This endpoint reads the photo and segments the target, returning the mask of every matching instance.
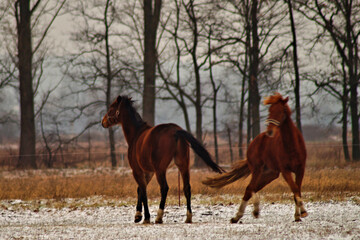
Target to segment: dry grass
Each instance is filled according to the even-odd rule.
[[[130,203],[135,203],[137,186],[129,168],[120,168],[113,170],[107,167],[91,169],[61,169],[18,171],[0,171],[0,199],[20,199],[27,200],[50,199],[60,200],[66,198],[84,198],[92,196],[100,196],[113,199],[129,199]],[[360,163],[346,163],[341,157],[341,148],[324,148],[314,145],[308,147],[308,160],[302,190],[304,198],[308,201],[344,200],[353,197],[360,203]],[[210,196],[205,201],[209,203],[221,203],[226,204],[239,203],[250,178],[238,181],[221,189],[212,189],[202,185],[201,181],[215,174],[205,170],[191,169],[191,183],[193,195],[200,194]],[[264,188],[261,192],[262,199],[269,202],[286,201],[292,201],[292,195],[285,181],[281,177]],[[178,192],[178,171],[174,167],[168,170],[167,178],[170,189],[168,203],[176,204]],[[159,201],[160,197],[159,188],[155,176],[148,186],[148,196],[153,201]],[[181,190],[182,202],[184,198]]]
[[[131,173],[127,170],[109,170],[101,172],[95,171],[80,172],[67,175],[66,170],[42,171],[29,171],[23,176],[19,176],[18,172],[5,173],[4,171],[0,177],[0,199],[24,199],[22,200],[42,199],[82,198],[97,195],[105,196],[113,198],[136,198],[136,184]],[[304,178],[303,187],[304,196],[309,200],[317,201],[334,199],[335,200],[343,200],[353,196],[359,196],[360,190],[360,168],[347,167],[347,168],[324,169],[318,170],[312,169],[308,169]],[[242,181],[238,181],[221,189],[211,189],[201,184],[201,181],[214,174],[207,171],[199,170],[192,170],[191,177],[192,193],[212,196],[214,203],[226,203],[222,196],[228,194],[235,195],[239,195],[238,201],[243,194],[249,178]],[[270,184],[261,191],[265,201],[292,200],[289,188],[283,179],[279,178]],[[178,192],[178,171],[172,168],[168,173],[167,177],[170,188],[169,195],[176,199]],[[148,187],[148,195],[150,199],[160,199],[159,187],[154,177]],[[228,205],[234,200],[227,200]]]

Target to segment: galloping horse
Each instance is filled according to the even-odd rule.
[[[295,208],[295,221],[301,221],[301,217],[305,217],[308,215],[303,205],[301,198],[301,187],[305,169],[306,155],[305,143],[302,134],[296,127],[290,117],[291,113],[290,109],[287,103],[289,98],[284,98],[278,93],[263,100],[265,105],[270,105],[266,131],[260,134],[250,143],[247,153],[247,159],[237,162],[233,167],[232,171],[222,175],[202,181],[204,184],[212,187],[219,188],[231,183],[241,178],[245,178],[251,174],[251,180],[247,187],[238,211],[235,217],[231,219],[231,223],[237,223],[243,215],[248,202],[251,197],[254,197],[254,207],[253,214],[256,219],[259,215],[259,200],[257,192],[278,177],[280,172],[294,194]],[[291,174],[295,172],[295,183]]]
[[[118,96],[116,100],[112,103],[102,121],[102,127],[107,128],[121,123],[128,146],[128,160],[133,172],[133,175],[138,185],[137,191],[138,195],[135,218],[135,222],[140,222],[142,218],[142,204],[144,208],[145,217],[143,223],[150,223],[150,215],[148,207],[146,188],[155,173],[161,192],[161,199],[159,209],[157,214],[156,223],[163,223],[162,219],[167,195],[169,188],[166,179],[166,171],[170,163],[173,159],[182,176],[185,196],[187,201],[187,212],[186,223],[192,223],[191,196],[191,192],[189,168],[189,143],[193,149],[213,171],[220,173],[224,171],[211,159],[210,155],[207,151],[191,134],[174,124],[163,124],[152,127],[144,122],[133,106],[131,99],[125,96]]]

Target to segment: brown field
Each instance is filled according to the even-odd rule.
[[[0,199],[19,199],[28,200],[45,199],[82,198],[93,196],[101,196],[107,198],[122,199],[126,198],[133,202],[136,197],[136,184],[128,167],[120,167],[115,169],[102,165],[93,168],[81,167],[62,169],[49,169],[18,171],[0,170]],[[303,194],[306,201],[343,200],[353,197],[359,201],[360,191],[360,163],[347,163],[341,159],[341,149],[334,147],[323,148],[312,144],[308,149],[308,160],[303,185]],[[211,203],[224,203],[239,202],[249,179],[242,180],[218,190],[208,188],[200,183],[204,178],[215,175],[207,170],[191,169],[191,178],[192,194],[201,194],[211,196]],[[289,188],[281,177],[260,191],[264,201],[291,201],[292,197]],[[169,187],[169,203],[176,203],[178,194],[178,170],[174,167],[170,167],[167,176]],[[148,195],[150,199],[159,200],[159,188],[155,176],[148,186]],[[239,195],[234,198],[222,198],[224,194]],[[182,202],[185,201],[181,190]]]

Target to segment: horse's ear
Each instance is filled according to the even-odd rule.
[[[117,97],[117,103],[119,104],[121,102],[122,98],[120,95]]]
[[[283,99],[283,102],[286,103],[288,102],[289,98],[290,97],[285,97],[287,98]]]

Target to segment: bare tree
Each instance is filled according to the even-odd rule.
[[[332,60],[329,64],[332,68],[332,71],[320,71],[316,73],[309,73],[305,79],[309,80],[314,83],[316,87],[315,91],[311,93],[311,96],[315,96],[322,92],[323,92],[341,102],[341,111],[337,112],[330,122],[339,121],[342,123],[342,143],[345,161],[350,161],[350,156],[348,143],[347,139],[348,131],[348,123],[349,101],[349,86],[348,79],[346,73],[346,66],[344,62],[342,62],[341,69],[338,69],[336,60]]]
[[[206,1],[202,2],[196,2],[192,0],[188,1],[180,1],[174,0],[174,14],[175,18],[171,24],[161,26],[166,29],[164,30],[170,35],[169,39],[174,42],[176,53],[176,57],[175,66],[176,76],[174,81],[172,74],[172,70],[165,74],[163,69],[169,68],[165,64],[161,64],[162,69],[158,70],[164,81],[164,87],[168,93],[170,93],[172,99],[175,99],[183,111],[185,118],[188,119],[187,104],[191,105],[195,108],[196,122],[196,137],[201,143],[203,136],[203,112],[203,107],[210,98],[211,93],[208,93],[209,97],[202,91],[202,87],[205,83],[201,79],[201,70],[207,67],[209,55],[208,47],[205,43],[208,36],[204,22],[207,18],[207,14],[210,6]],[[202,167],[202,162],[195,158],[195,167]],[[181,77],[180,76],[184,70],[191,74]],[[190,121],[185,120],[188,130],[190,127]]]
[[[251,35],[250,28],[250,8],[249,1],[243,1],[237,2],[231,1],[221,2],[217,6],[219,11],[221,11],[225,13],[226,18],[220,21],[217,32],[215,39],[219,42],[220,48],[219,46],[220,51],[216,51],[215,53],[218,58],[217,64],[223,65],[231,69],[239,75],[239,79],[240,91],[237,93],[239,101],[238,139],[239,157],[243,158],[243,146],[245,113],[245,104],[247,100],[249,72],[249,63],[250,39]],[[251,134],[249,134],[251,129],[250,114],[247,119],[248,121],[248,130],[249,142]],[[240,24],[234,24],[234,22],[238,23]]]
[[[32,39],[31,32],[31,18],[32,12],[37,8],[30,9],[30,0],[15,1],[15,8],[18,37],[18,63],[20,88],[21,124],[20,149],[19,154],[20,155],[19,160],[18,168],[37,168],[36,163],[35,148],[36,140],[35,129],[34,98],[32,76],[32,55],[33,53],[31,39]]]
[[[35,71],[34,72],[33,57],[40,48],[52,25],[66,1],[67,0],[62,1],[53,8],[53,13],[48,23],[42,31],[42,33],[35,43],[33,49],[33,39],[32,30],[34,26],[32,24],[32,17],[39,19],[40,17],[46,10],[47,1],[38,0],[32,5],[29,0],[17,0],[14,5],[14,9],[16,22],[17,36],[17,65],[19,77],[20,107],[20,124],[21,128],[20,141],[20,146],[18,168],[37,168],[36,163],[36,149],[35,117],[34,104],[34,94],[38,86],[39,82],[38,80],[34,87],[33,79]],[[39,80],[42,74],[41,72],[42,68],[40,67]],[[38,23],[40,21],[34,21],[34,24]]]
[[[218,143],[217,126],[217,109],[218,93],[220,89],[221,85],[221,81],[217,86],[217,84],[214,78],[213,70],[212,53],[212,49],[213,47],[211,41],[212,33],[213,35],[212,26],[216,23],[210,23],[208,37],[208,51],[209,71],[209,76],[212,88],[213,94],[213,99],[212,97],[213,103],[212,109],[213,113],[213,128],[215,155],[216,163],[219,163]]]
[[[11,83],[16,77],[16,67],[11,58],[8,57],[9,45],[8,47],[7,42],[5,42],[3,38],[2,38],[0,42],[0,48],[2,49],[0,52],[0,89],[3,89],[11,84]],[[2,27],[0,31],[0,36],[7,34],[7,24],[5,19],[9,16],[10,12],[12,9],[12,3],[9,1],[3,1],[0,5],[0,23]]]
[[[180,24],[181,20],[180,16],[181,12],[181,7],[182,3],[178,0],[174,0],[175,10],[174,18],[173,29],[168,29],[167,22],[162,24],[162,28],[166,31],[170,33],[169,41],[173,41],[176,54],[175,53],[176,59],[174,62],[174,66],[171,66],[169,71],[165,72],[164,63],[170,62],[173,57],[172,53],[165,61],[163,56],[161,56],[163,60],[158,59],[158,71],[160,76],[164,83],[163,89],[171,96],[169,97],[160,97],[165,100],[171,99],[176,101],[183,113],[184,119],[185,124],[187,131],[192,132],[190,122],[188,110],[188,106],[185,99],[192,99],[187,93],[185,89],[187,85],[182,77],[182,65],[181,58],[183,54],[184,48],[181,43],[179,32],[181,27]],[[170,16],[172,13],[171,9],[170,11],[168,19],[171,19]],[[175,77],[172,76],[175,75]]]
[[[302,131],[301,120],[301,115],[300,94],[300,78],[298,62],[297,40],[296,31],[296,26],[293,14],[293,4],[291,0],[285,0],[288,6],[289,16],[292,35],[292,44],[291,44],[293,48],[293,64],[295,75],[295,85],[294,89],[295,103],[296,120],[296,124],[299,130]]]
[[[205,64],[205,60],[202,64],[199,64],[197,55],[198,53],[198,41],[199,35],[198,22],[198,18],[196,15],[194,2],[193,0],[189,0],[186,4],[183,0],[183,2],[188,19],[187,22],[192,33],[192,46],[187,48],[187,52],[190,53],[194,70],[195,80],[195,99],[193,102],[195,107],[196,117],[196,138],[202,143],[202,104],[200,71],[200,68]],[[196,161],[195,166],[199,166],[201,161]]]
[[[247,143],[260,132],[260,95],[268,88],[273,89],[272,84],[282,78],[280,75],[277,79],[274,75],[276,71],[275,67],[281,59],[282,51],[278,46],[274,44],[284,33],[281,29],[281,23],[286,15],[283,6],[276,1],[256,1],[245,0],[241,1],[219,1],[218,8],[227,16],[222,23],[222,31],[217,38],[223,46],[217,55],[220,57],[219,62],[239,73],[239,86],[241,87],[238,95],[239,97],[239,153],[242,158],[243,128],[245,124],[245,117],[247,114]],[[247,110],[245,105],[247,101]]]
[[[144,78],[143,101],[143,117],[146,122],[151,125],[154,125],[155,115],[155,95],[156,83],[155,85],[156,75],[157,51],[156,47],[157,45],[157,33],[158,27],[160,20],[160,16],[162,5],[162,0],[143,0],[144,20]]]
[[[107,109],[115,98],[125,86],[125,79],[129,76],[128,73],[132,74],[132,68],[128,62],[124,60],[127,53],[121,51],[117,43],[122,41],[122,34],[120,31],[122,25],[117,22],[122,12],[117,10],[123,6],[118,6],[115,1],[109,0],[104,0],[102,4],[96,3],[91,4],[86,1],[79,1],[71,8],[72,16],[80,21],[78,29],[73,40],[79,45],[79,52],[74,53],[69,61],[71,65],[69,75],[77,85],[70,88],[70,95],[81,95],[80,101],[76,104],[64,108],[71,111],[75,109],[80,110],[80,115],[74,116],[74,120],[80,118],[81,115],[87,115],[97,111],[96,109],[100,104],[104,104]],[[117,163],[115,151],[115,145],[114,128],[108,128],[108,135],[111,161],[112,167],[116,167]],[[100,118],[96,119],[91,115],[91,121],[84,127],[87,128],[98,122]],[[93,97],[95,92],[100,96]],[[94,116],[98,117],[98,113]]]
[[[308,19],[314,22],[321,27],[322,31],[319,35],[331,40],[334,45],[339,57],[339,63],[343,62],[346,67],[343,72],[343,79],[348,79],[350,97],[349,101],[350,109],[352,132],[352,155],[353,161],[360,161],[359,123],[358,102],[358,96],[359,74],[358,69],[359,59],[359,33],[358,33],[360,18],[360,2],[348,0],[340,1],[317,1],[298,1],[299,6],[297,10],[303,14]],[[314,40],[316,44],[319,38]],[[347,118],[343,118],[344,122]]]
[[[260,60],[259,58],[260,52],[259,40],[258,29],[258,22],[259,2],[256,0],[252,0],[250,11],[251,23],[251,45],[249,54],[250,56],[250,61],[249,84],[249,109],[251,109],[252,127],[252,135],[254,139],[260,132],[260,109],[259,111],[260,103],[260,97],[258,80],[258,76]]]

